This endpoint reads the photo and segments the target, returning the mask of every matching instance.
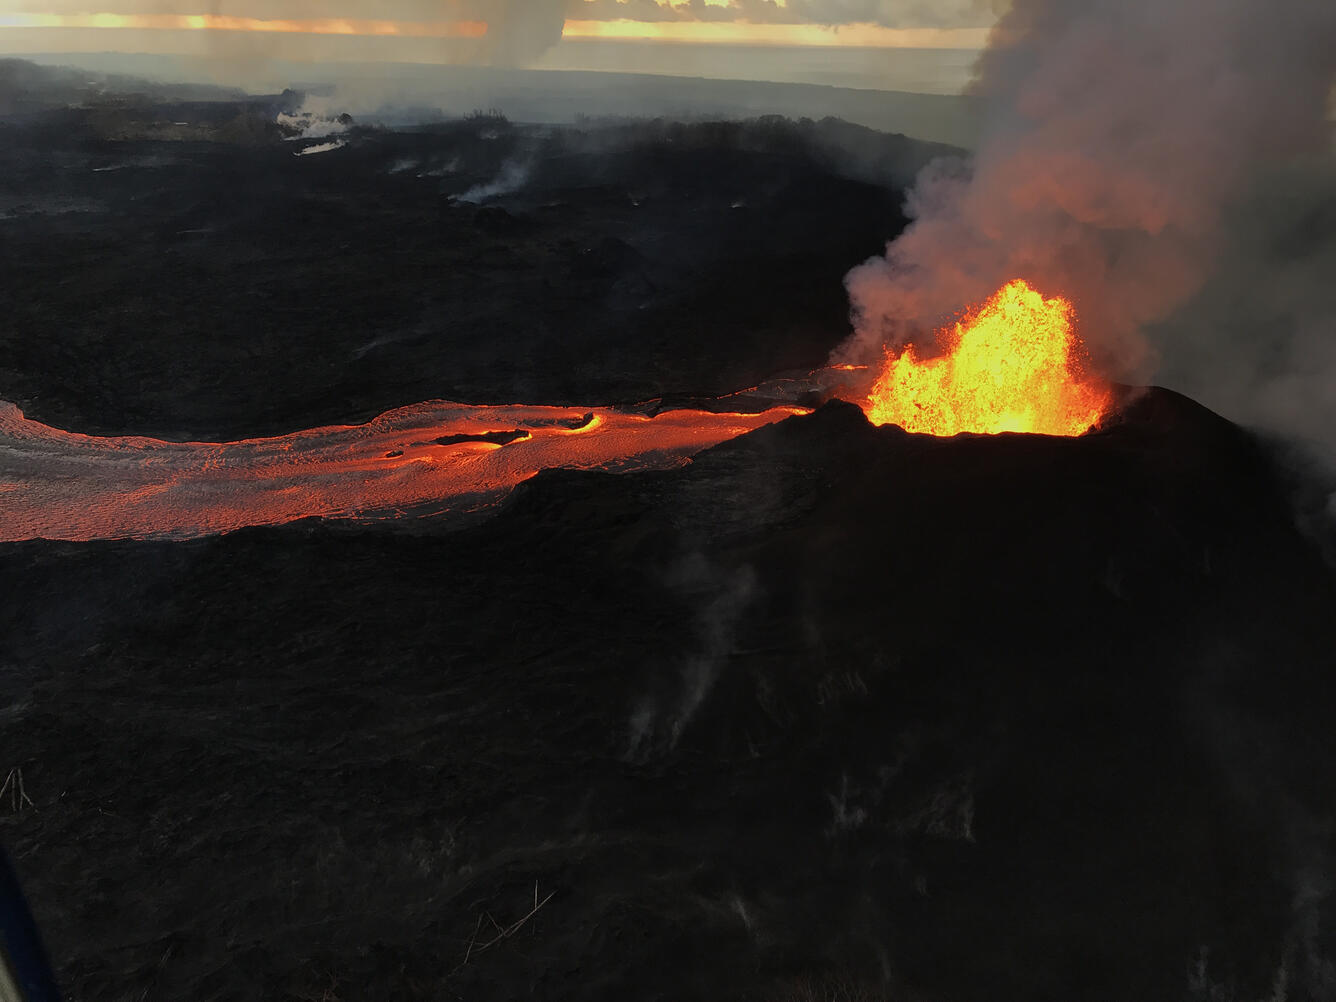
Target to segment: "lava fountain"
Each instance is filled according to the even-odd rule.
[[[1100,418],[1110,404],[1110,388],[1077,370],[1082,350],[1074,329],[1072,305],[1064,298],[1045,298],[1022,280],[1014,280],[940,336],[947,350],[942,356],[920,360],[912,344],[899,355],[889,355],[863,408],[874,425],[896,424],[911,432],[945,437],[967,432],[990,434],[1020,432],[1073,437],[1087,432]]]

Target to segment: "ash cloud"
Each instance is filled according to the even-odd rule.
[[[1330,130],[1325,116],[1336,63],[1336,5],[1320,0],[1018,0],[1002,17],[978,65],[975,90],[988,108],[984,139],[969,161],[940,161],[926,168],[908,199],[912,226],[880,256],[853,270],[847,278],[856,333],[839,353],[840,361],[874,361],[886,347],[924,340],[962,307],[980,301],[1011,277],[1023,277],[1042,290],[1073,298],[1096,366],[1111,378],[1142,382],[1157,369],[1159,346],[1145,334],[1151,325],[1168,320],[1203,287],[1221,258],[1227,219],[1267,166],[1327,148]]]

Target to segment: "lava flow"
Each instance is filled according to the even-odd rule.
[[[896,424],[911,432],[945,437],[966,432],[993,434],[1012,431],[1073,437],[1087,432],[1107,409],[1111,397],[1107,386],[1072,371],[1081,348],[1074,330],[1072,304],[1061,298],[1045,299],[1023,280],[1011,281],[952,330],[940,332],[948,351],[938,358],[920,359],[911,344],[899,356],[889,356],[863,408],[874,425]]]
[[[27,419],[16,406],[0,401],[0,540],[189,537],[225,532],[246,526],[279,524],[311,516],[370,519],[476,509],[496,502],[524,480],[545,469],[564,468],[618,472],[679,466],[700,450],[806,410],[779,406],[754,415],[677,409],[650,416],[616,410],[529,406],[485,407],[437,401],[389,411],[365,425],[316,428],[280,437],[222,443],[172,442],[140,437],[100,438],[62,431]]]

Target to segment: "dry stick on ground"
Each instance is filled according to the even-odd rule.
[[[0,799],[2,799],[5,793],[9,791],[11,802],[11,810],[20,814],[25,804],[30,807],[36,812],[35,804],[27,794],[24,786],[21,768],[14,767],[10,770],[4,784],[0,789]]]
[[[531,910],[510,926],[503,927],[488,913],[480,914],[463,961],[456,970],[468,964],[470,958],[474,952],[480,953],[515,934],[543,907],[549,902],[556,892],[551,892],[540,901],[538,895],[538,883],[536,880],[534,890],[534,904]],[[491,922],[496,934],[493,938],[483,943],[477,943],[477,937],[484,918]]]
[[[480,913],[472,936],[471,936],[465,958],[460,966],[464,966],[468,963],[476,941],[477,935],[483,921],[484,915]]]

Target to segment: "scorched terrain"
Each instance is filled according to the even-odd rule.
[[[903,228],[901,187],[936,149],[832,122],[612,123],[535,130],[491,116],[400,132],[346,127],[336,138],[289,139],[275,123],[294,98],[162,106],[133,100],[71,111],[17,113],[0,125],[0,397],[12,403],[0,456],[6,543],[0,543],[0,769],[23,784],[0,824],[71,1000],[807,1000],[1287,1000],[1331,997],[1331,920],[1320,882],[1331,838],[1333,587],[1327,570],[1298,530],[1266,455],[1248,434],[1178,394],[1125,387],[1090,434],[931,437],[878,426],[810,376],[848,331],[841,276]],[[511,450],[589,425],[588,408],[671,424],[689,407],[740,426],[655,468],[529,471],[465,519],[419,509],[379,521],[302,519],[230,532],[257,502],[227,480],[153,480],[243,512],[232,524],[156,534],[103,525],[80,534],[83,436],[150,437],[171,463],[199,443],[281,438],[431,400],[532,407],[506,423],[422,435],[421,449]],[[23,493],[39,478],[69,506],[71,526],[18,527]],[[315,462],[378,463],[403,446],[374,438],[365,458],[332,447]]]

